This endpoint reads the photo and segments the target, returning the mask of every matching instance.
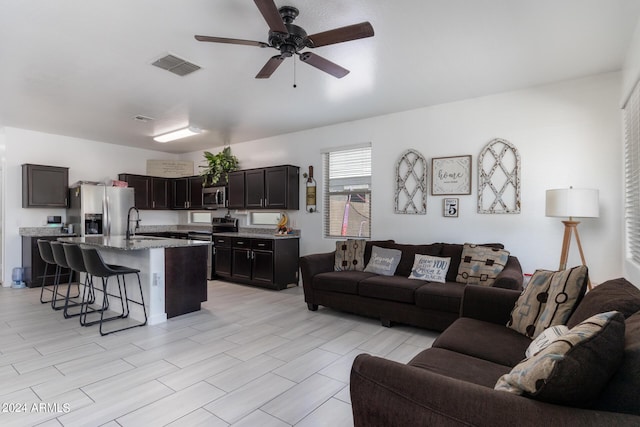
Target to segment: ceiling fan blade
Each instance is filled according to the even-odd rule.
[[[288,31],[273,0],[253,0],[271,30],[272,31],[287,34]]]
[[[373,28],[369,22],[360,23],[338,28],[331,30],[307,36],[312,44],[310,47],[318,47],[338,43],[364,38],[370,37],[374,35],[374,31]]]
[[[199,41],[206,42],[212,42],[232,44],[242,45],[246,45],[260,47],[270,47],[269,44],[262,42],[249,40],[237,39],[218,37],[209,36],[195,35],[195,39]]]
[[[277,55],[272,57],[271,57],[255,77],[257,79],[264,79],[269,78],[285,59],[282,55]]]
[[[332,75],[337,78],[341,78],[347,75],[350,71],[320,56],[309,52],[305,52],[300,55],[300,60],[306,63],[323,71]]]

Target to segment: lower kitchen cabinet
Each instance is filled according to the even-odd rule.
[[[59,237],[67,237],[70,235],[53,236],[22,236],[22,266],[24,270],[24,282],[29,287],[41,287],[46,263],[41,258],[37,242],[40,239],[54,241]],[[49,285],[54,283],[55,266],[49,266],[47,269],[47,277],[45,279],[45,284]],[[60,283],[68,283],[73,272],[68,269],[62,269],[60,279]]]
[[[200,310],[202,302],[207,301],[207,256],[208,246],[194,246],[192,247],[165,248],[165,310],[168,318]]]
[[[255,285],[279,290],[284,289],[290,284],[298,284],[299,238],[265,238],[215,237],[215,256],[216,274],[225,279],[235,282]]]

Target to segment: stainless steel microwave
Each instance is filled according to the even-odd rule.
[[[202,197],[202,201],[203,207],[207,209],[227,208],[227,192],[225,186],[215,186],[213,187],[207,187],[203,188]]]

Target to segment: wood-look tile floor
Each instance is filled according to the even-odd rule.
[[[352,362],[357,355],[366,352],[404,363],[433,342],[437,333],[407,326],[381,327],[378,321],[323,308],[313,312],[307,310],[301,287],[274,291],[211,280],[208,287],[208,300],[201,311],[171,319],[163,324],[132,329],[102,337],[95,327],[80,327],[77,318],[64,319],[61,312],[39,303],[39,289],[0,289],[0,426],[261,426],[349,426],[353,425],[349,392],[349,375]]]

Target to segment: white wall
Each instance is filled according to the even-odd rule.
[[[634,35],[629,47],[623,69],[623,80],[621,95],[622,100],[621,103],[623,106],[635,86],[640,80],[640,20],[635,29]],[[623,245],[624,261],[624,277],[638,286],[640,286],[640,265],[627,258],[626,253],[626,246]]]
[[[401,243],[464,242],[501,242],[522,262],[524,272],[532,272],[537,268],[557,269],[559,261],[563,229],[559,218],[547,218],[544,213],[545,189],[573,187],[600,189],[601,218],[585,219],[579,227],[583,246],[593,281],[597,283],[622,274],[622,159],[619,99],[621,80],[620,72],[592,77],[372,118],[249,142],[232,145],[232,151],[240,160],[242,169],[282,164],[293,164],[301,167],[301,172],[313,164],[317,182],[322,183],[322,148],[371,142],[373,149],[372,235],[374,239],[392,238]],[[427,196],[427,215],[394,215],[395,164],[405,149],[415,148],[428,158],[472,154],[474,163],[472,195],[460,197],[460,218],[443,218],[442,213],[442,196]],[[482,149],[492,138],[505,138],[519,149],[522,160],[522,213],[517,215],[482,215],[476,213],[477,189],[477,158]],[[294,226],[302,229],[301,254],[333,250],[334,241],[322,238],[322,215],[302,210],[290,213]],[[580,263],[575,241],[570,252],[569,265]],[[182,157],[198,162],[202,161],[202,152],[194,152]],[[301,204],[304,189],[301,184]],[[323,206],[320,196],[317,206]],[[214,153],[221,148],[210,148]]]
[[[117,174],[122,172],[146,174],[146,159],[176,159],[176,155],[69,137],[7,127],[3,129],[6,147],[5,180],[5,261],[3,275],[3,286],[11,285],[11,268],[21,265],[21,239],[18,232],[19,227],[35,227],[45,225],[47,215],[59,215],[65,218],[66,214],[64,209],[28,208],[22,209],[21,164],[28,163],[69,167],[69,180],[71,184],[79,180],[102,181],[109,179],[117,179]],[[178,213],[169,211],[144,211],[141,216],[143,224],[177,224],[179,219]]]

